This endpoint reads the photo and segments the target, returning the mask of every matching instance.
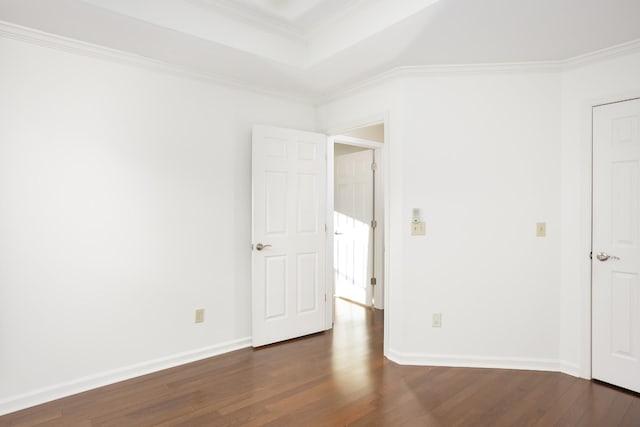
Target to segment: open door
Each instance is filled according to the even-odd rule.
[[[374,149],[363,149],[359,151],[336,155],[335,161],[334,226],[334,259],[336,295],[364,305],[371,305],[372,295],[371,278],[376,276],[372,267],[373,259],[373,234],[375,230],[372,226],[374,218],[374,177],[373,173],[374,155]]]
[[[253,346],[255,347],[294,338],[325,330],[326,300],[325,266],[326,250],[326,157],[327,137],[322,134],[265,126],[254,126],[252,140],[252,306]]]

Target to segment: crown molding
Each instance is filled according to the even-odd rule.
[[[602,49],[575,56],[566,60],[560,61],[562,65],[563,69],[570,69],[577,68],[605,60],[640,52],[640,39],[637,39]]]
[[[560,72],[585,66],[606,60],[635,53],[640,51],[640,38],[628,42],[562,60],[522,62],[516,63],[461,64],[439,65],[399,66],[370,78],[333,90],[315,100],[316,105],[331,102],[370,89],[398,78],[436,76],[446,76],[464,74],[476,75],[487,74],[522,73],[545,73]]]
[[[550,61],[542,61],[540,62],[506,63],[432,65],[408,66],[400,66],[353,84],[344,86],[316,100],[316,104],[331,102],[366,90],[399,78],[416,77],[451,76],[464,74],[469,75],[500,74],[533,73],[548,73],[557,72],[562,69],[560,62]]]
[[[249,84],[241,81],[205,72],[186,66],[179,65],[136,54],[126,52],[53,34],[3,21],[0,21],[0,38],[11,39],[43,47],[77,55],[94,58],[127,65],[131,65],[180,77],[192,79],[228,88],[250,92],[257,94],[280,98],[299,103],[310,104],[314,100],[311,96],[303,94],[285,91],[280,91]]]
[[[489,64],[463,64],[404,66],[396,67],[369,78],[318,94],[281,91],[250,84],[241,81],[147,57],[44,32],[0,20],[0,37],[16,40],[73,54],[137,66],[178,76],[202,81],[226,87],[284,99],[299,103],[317,105],[334,101],[375,87],[399,78],[410,77],[441,76],[468,74],[523,73],[540,72],[559,72],[578,68],[594,63],[634,53],[640,52],[640,38],[607,48],[572,57],[566,60]]]

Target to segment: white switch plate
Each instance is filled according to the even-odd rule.
[[[204,309],[196,309],[195,312],[195,323],[203,323],[204,321]]]
[[[536,223],[536,236],[539,237],[545,237],[546,235],[546,223],[544,222],[538,222],[540,223]]]
[[[433,313],[432,316],[432,327],[435,328],[441,328],[442,326],[442,313]]]
[[[415,236],[424,235],[425,235],[426,229],[425,222],[423,221],[420,221],[416,222],[412,222],[411,225],[411,235]]]

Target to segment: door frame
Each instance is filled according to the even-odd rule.
[[[578,374],[581,378],[592,379],[592,341],[593,301],[592,297],[593,279],[593,259],[588,257],[593,251],[593,183],[594,137],[593,133],[594,119],[594,109],[601,106],[618,103],[640,98],[640,93],[636,91],[630,91],[591,99],[583,103],[582,111],[585,134],[586,149],[581,161],[584,172],[581,180],[582,194],[587,196],[581,198],[581,212],[587,212],[581,227],[585,232],[580,234],[589,238],[580,240],[580,252],[585,254],[586,262],[581,266],[579,283],[583,284],[583,290],[582,323],[581,361]]]
[[[392,285],[389,279],[392,266],[390,260],[390,202],[391,197],[390,184],[390,154],[391,140],[389,112],[383,112],[326,129],[325,133],[329,135],[327,143],[327,213],[326,217],[327,231],[327,260],[326,264],[327,272],[327,295],[333,295],[335,285],[333,278],[333,215],[334,179],[333,175],[334,167],[333,163],[335,136],[340,135],[355,129],[383,123],[384,127],[384,142],[380,148],[383,160],[380,170],[382,174],[382,191],[384,195],[383,206],[384,217],[383,232],[384,251],[383,258],[383,280],[384,286],[383,297],[385,314],[384,319],[384,354],[388,355],[389,345],[389,334],[392,316],[391,305]],[[326,305],[327,313],[326,317],[327,323],[326,328],[330,329],[333,324],[333,298],[329,297]]]
[[[331,174],[331,182],[327,179],[327,213],[331,212],[331,222],[328,228],[328,233],[329,245],[331,245],[331,252],[327,261],[329,265],[326,274],[332,274],[327,279],[331,290],[335,291],[333,256],[334,242],[334,233],[333,214],[335,197],[334,166],[335,157],[333,153],[331,157],[327,162],[327,175]],[[342,135],[333,135],[334,146],[337,143],[373,150],[374,154],[375,163],[380,166],[380,170],[376,172],[381,175],[381,179],[375,182],[384,183],[384,143]],[[378,229],[374,230],[374,241],[376,245],[376,251],[383,250],[383,255],[382,260],[384,265],[384,232],[383,232],[386,221],[382,221],[382,229]],[[382,307],[384,310],[384,288],[386,283],[384,279],[384,268],[374,261],[375,269],[375,273],[382,272],[374,277],[379,277],[383,287],[382,292],[383,297],[382,302]],[[374,195],[382,194],[383,198],[382,203],[383,207],[385,202],[384,185],[380,190],[378,186],[374,186]],[[375,202],[374,207],[379,207],[378,198],[374,197]],[[372,289],[372,297],[376,300],[375,292]],[[369,305],[370,301],[364,301],[367,306],[373,308]],[[378,231],[382,232],[382,238],[381,240]]]

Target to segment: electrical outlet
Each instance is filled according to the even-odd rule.
[[[432,316],[432,327],[435,328],[441,328],[442,326],[442,313],[433,313]]]
[[[536,223],[536,236],[539,237],[545,237],[546,235],[546,223],[544,222],[538,222],[540,223]]]
[[[413,221],[411,224],[411,235],[415,236],[424,235],[425,235],[426,229],[425,222],[423,221]]]
[[[204,309],[200,308],[202,309],[196,309],[195,312],[195,323],[203,323],[204,321]]]

